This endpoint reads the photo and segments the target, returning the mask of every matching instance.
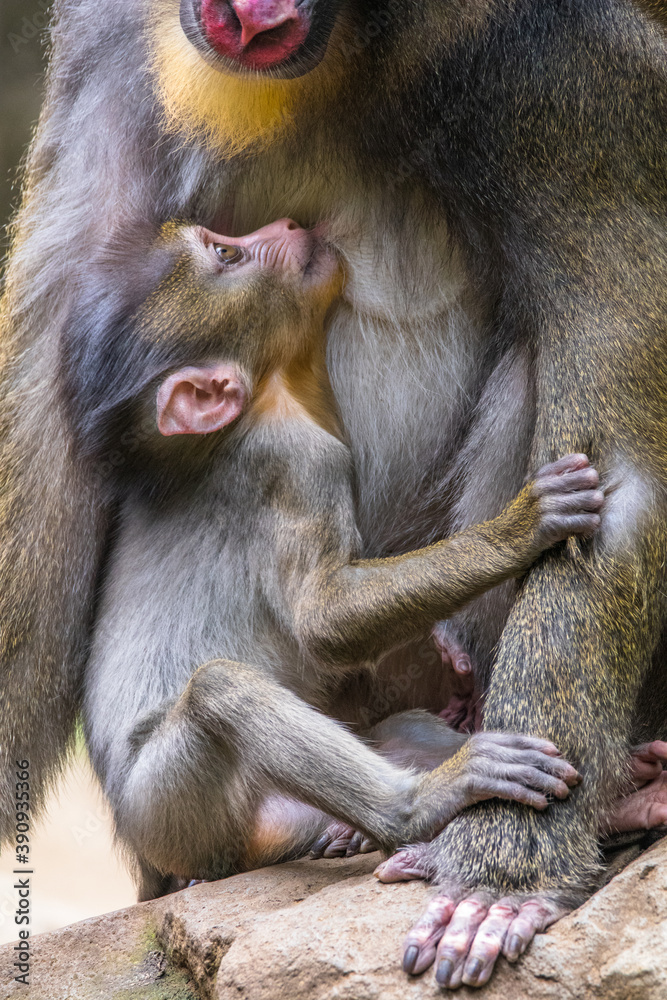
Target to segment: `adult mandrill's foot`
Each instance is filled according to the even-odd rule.
[[[630,764],[630,787],[625,795],[617,799],[610,811],[603,819],[601,826],[601,834],[605,835],[629,831],[653,829],[667,826],[667,771],[662,770],[667,761],[667,742],[655,741],[637,748],[632,754]]]
[[[535,935],[567,913],[570,908],[547,896],[512,896],[498,899],[480,891],[467,896],[465,890],[451,887],[431,900],[425,912],[409,933],[404,944],[403,968],[408,974],[419,975],[434,963],[437,984],[453,990],[464,984],[475,987],[483,986],[490,979],[496,960],[502,954],[512,963],[524,952]]]

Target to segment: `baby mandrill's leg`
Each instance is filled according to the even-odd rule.
[[[426,771],[433,770],[454,754],[466,742],[466,735],[456,732],[441,719],[424,710],[412,710],[393,715],[373,727],[365,735],[379,753],[400,767]],[[311,847],[310,853],[312,858],[350,856],[360,853],[368,853],[379,849],[372,839],[344,823],[332,820]],[[400,858],[402,867],[408,858],[406,852],[402,851],[393,857]],[[411,874],[410,878],[425,877],[421,874]],[[421,855],[421,846],[413,850]],[[385,881],[398,880],[392,878]]]

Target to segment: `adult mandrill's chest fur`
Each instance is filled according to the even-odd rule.
[[[484,360],[489,344],[489,311],[473,284],[443,219],[413,183],[396,184],[392,178],[370,183],[349,167],[284,156],[274,148],[253,162],[234,185],[233,232],[247,232],[277,217],[290,216],[303,225],[319,225],[343,258],[347,275],[343,299],[330,316],[327,362],[343,425],[354,456],[358,494],[358,519],[369,555],[420,544],[447,533],[447,511],[453,495],[447,476],[483,383]]]

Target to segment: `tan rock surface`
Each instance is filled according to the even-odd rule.
[[[21,997],[27,1000],[125,1000],[193,1000],[196,984],[204,997],[216,1000],[418,1000],[444,995],[435,986],[432,971],[410,980],[400,971],[399,956],[402,937],[433,891],[420,883],[383,886],[370,876],[378,855],[338,861],[299,861],[192,888],[172,896],[35,938],[30,989],[13,985],[0,998]],[[580,909],[537,938],[527,955],[512,967],[502,962],[488,987],[481,991],[462,989],[455,996],[483,1000],[667,1000],[667,841],[661,842],[634,861]],[[12,975],[10,948],[0,949],[0,971],[6,984]],[[164,962],[163,948],[173,963]]]
[[[57,931],[36,935],[29,944],[31,952],[29,986],[16,982],[15,955],[11,944],[0,947],[0,1000],[198,1000],[199,995],[186,970],[172,968],[155,936],[156,923],[162,918],[161,900],[86,920]]]
[[[413,980],[404,976],[399,967],[401,940],[433,891],[420,883],[385,886],[368,877],[378,858],[374,855],[348,861],[296,862],[180,893],[169,900],[161,935],[181,961],[186,961],[206,994],[219,1000],[408,1000],[440,996],[431,971]],[[667,1000],[667,841],[646,852],[577,911],[540,937],[515,967],[502,961],[489,986],[482,992],[463,988],[456,996],[498,1000]],[[219,957],[220,965],[215,982],[209,971]],[[257,891],[267,893],[268,907],[262,905]]]

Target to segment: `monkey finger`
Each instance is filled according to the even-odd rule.
[[[647,744],[644,744],[637,748],[633,752],[633,756],[637,755],[643,758],[649,758],[659,760],[667,764],[667,742],[659,740],[655,740]]]
[[[499,748],[505,748],[536,751],[551,756],[560,756],[560,752],[552,741],[540,737],[536,737],[521,733],[510,733],[486,731],[475,734],[469,742],[469,746],[484,749],[488,746],[494,753]]]
[[[363,854],[375,852],[379,850],[378,844],[374,842],[372,838],[364,837],[362,841],[359,849],[359,853]]]
[[[661,741],[654,741],[637,747],[631,752],[630,762],[631,780],[636,788],[640,783],[650,781],[659,776],[667,760],[667,742]]]
[[[525,767],[538,770],[559,780],[569,786],[574,787],[582,781],[581,776],[572,765],[563,758],[535,751],[504,748],[497,752],[495,759],[497,763],[501,762],[512,766]],[[505,774],[509,776],[512,772],[508,769]]]
[[[567,912],[569,908],[561,906],[558,902],[547,897],[534,897],[521,902],[518,913],[512,922],[506,934],[502,950],[508,961],[515,962],[526,949],[536,934],[543,931]],[[511,897],[507,900],[500,900],[500,905],[508,903],[512,905],[513,901]]]
[[[644,761],[631,758],[630,766],[631,770],[631,775],[629,785],[627,789],[628,793],[642,787],[642,786],[660,776],[663,770],[663,766],[661,761]]]
[[[542,509],[547,513],[566,514],[584,512],[600,512],[604,502],[604,493],[599,490],[585,490],[583,491],[552,494],[542,500]]]
[[[537,477],[552,475],[560,475],[567,472],[590,467],[589,459],[584,453],[573,453],[565,456],[552,463],[542,466],[537,473]]]
[[[406,973],[416,975],[420,974],[432,964],[436,955],[437,946],[444,933],[457,904],[456,899],[448,895],[441,895],[432,899],[423,915],[406,936],[403,955],[403,968]]]
[[[601,824],[602,834],[624,832],[645,829],[653,829],[667,825],[667,772],[662,772],[658,777],[638,790],[617,799],[610,811],[604,818]]]
[[[601,520],[599,514],[591,513],[586,514],[566,515],[561,517],[558,533],[561,539],[574,535],[588,537],[594,534],[600,526]]]
[[[480,894],[466,898],[459,903],[442,936],[436,952],[436,980],[440,986],[454,989],[462,985],[464,966],[473,941],[488,912],[490,900]]]
[[[472,737],[469,745],[471,749],[483,756],[490,755],[495,763],[501,761],[506,763],[528,765],[542,770],[557,777],[571,786],[581,783],[581,776],[572,765],[563,758],[554,744],[547,740],[515,734],[506,734],[484,733]]]
[[[463,970],[462,979],[463,984],[478,987],[482,986],[489,980],[497,959],[501,952],[507,933],[517,913],[517,908],[507,901],[493,904],[490,908],[487,915],[478,929],[469,951]]]
[[[599,475],[596,469],[589,467],[577,471],[558,475],[538,476],[535,481],[535,486],[540,495],[547,495],[555,493],[576,492],[587,490],[596,490],[599,486]]]
[[[543,793],[552,795],[558,799],[564,799],[568,797],[570,790],[567,784],[558,777],[538,767],[519,765],[507,771],[507,779],[513,782],[519,782]]]
[[[474,802],[484,801],[493,798],[499,798],[522,803],[540,811],[544,810],[548,804],[547,798],[539,792],[518,781],[498,779],[487,780],[475,782],[471,791],[471,797]]]

